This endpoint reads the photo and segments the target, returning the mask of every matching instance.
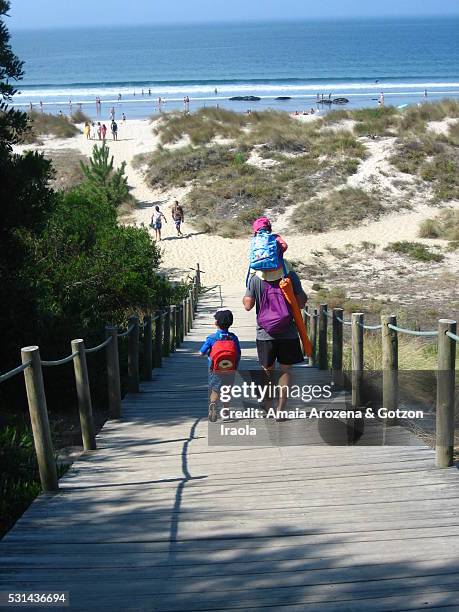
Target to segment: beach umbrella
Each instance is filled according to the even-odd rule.
[[[312,345],[308,337],[306,328],[300,309],[296,300],[291,279],[289,277],[285,277],[280,281],[279,286],[286,300],[290,306],[295,323],[303,346],[303,353],[308,357],[312,357]]]

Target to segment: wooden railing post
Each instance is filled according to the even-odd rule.
[[[328,370],[328,348],[327,339],[328,319],[327,315],[328,311],[328,307],[327,304],[320,304],[319,309],[319,317],[318,321],[319,325],[318,336],[319,343],[318,358],[318,365],[320,370]]]
[[[190,289],[188,292],[189,297],[190,295],[190,329],[194,328],[193,327],[194,319],[194,308],[193,293],[193,289]]]
[[[438,328],[438,361],[437,384],[436,429],[436,467],[445,468],[453,465],[454,459],[454,437],[455,415],[455,372],[456,344],[454,340],[445,334],[449,332],[456,335],[457,325],[456,321],[440,318]]]
[[[166,306],[165,311],[163,322],[164,327],[163,330],[163,346],[162,357],[168,357],[171,351],[171,306]]]
[[[118,332],[116,327],[112,326],[107,326],[105,329],[106,338],[113,338],[106,348],[107,368],[108,396],[110,414],[112,418],[117,419],[121,417],[121,393],[120,370],[119,362],[118,339]]]
[[[183,311],[183,337],[182,339],[183,341],[185,336],[188,332],[188,313],[187,302],[187,298],[182,299]]]
[[[161,310],[157,310],[155,314],[155,324],[154,347],[155,345],[154,354],[154,365],[156,369],[162,367],[163,336],[164,334],[163,330],[164,326],[164,314]]]
[[[40,354],[38,346],[29,346],[21,349],[22,364],[31,362],[30,366],[24,370],[25,383],[35,448],[39,470],[41,484],[44,491],[53,491],[58,490],[57,472],[49,423]]]
[[[128,335],[128,390],[132,393],[139,393],[139,322],[139,318],[135,315],[131,315],[128,320],[128,328],[132,328],[131,332]]]
[[[176,306],[171,304],[170,309],[170,351],[174,353],[177,345],[176,342],[176,329],[177,323],[176,321],[177,317]]]
[[[94,450],[97,448],[96,443],[89,380],[84,342],[83,339],[76,339],[71,341],[71,349],[72,353],[77,353],[73,360],[76,388],[79,410],[80,424],[84,450]]]
[[[143,376],[144,380],[148,381],[152,381],[153,357],[153,350],[152,327],[152,320],[151,315],[145,315],[143,319]]]
[[[317,360],[317,340],[318,318],[318,311],[316,308],[312,310],[312,315],[310,318],[310,338],[312,346],[312,356],[310,360],[310,364],[315,367]]]
[[[340,372],[343,368],[343,325],[342,321],[344,316],[344,310],[341,308],[333,308],[332,315],[332,370],[335,372]]]
[[[180,347],[181,343],[181,336],[182,320],[182,316],[183,312],[182,309],[181,304],[176,304],[175,309],[175,321],[176,325],[175,330],[175,348],[176,348]]]
[[[361,404],[361,388],[364,364],[363,340],[364,336],[364,331],[363,327],[364,321],[364,317],[363,313],[353,313],[352,316],[352,397],[352,407],[357,410]]]
[[[398,332],[389,328],[389,325],[396,326],[397,320],[395,315],[381,315],[382,335],[382,364],[383,386],[383,407],[389,410],[396,410],[398,406]],[[394,418],[388,419],[384,422],[388,425],[395,425],[398,419]]]
[[[198,262],[196,265],[196,280],[198,293],[201,287],[201,274],[200,265]]]

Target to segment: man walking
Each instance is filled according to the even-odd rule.
[[[172,207],[172,218],[174,221],[177,232],[177,236],[182,237],[183,235],[181,231],[181,225],[184,221],[184,212],[182,207],[176,199]]]
[[[263,326],[268,319],[271,326],[276,316],[276,309],[269,313],[270,303],[270,297],[279,292],[279,283],[283,275],[283,269],[276,270],[256,271],[250,278],[243,301],[244,308],[249,312],[255,305],[257,316],[256,343],[259,362],[266,374],[267,383],[273,382],[273,373],[277,362],[279,363],[280,373],[278,384],[280,389],[280,396],[278,400],[277,411],[284,411],[287,398],[286,389],[290,387],[291,381],[291,366],[304,361],[303,353],[297,329],[293,317],[287,318],[281,331],[271,335]],[[285,262],[288,275],[292,283],[296,300],[300,308],[304,308],[307,298],[297,274],[291,270],[289,264]],[[266,409],[273,407],[264,405]],[[271,303],[275,302],[274,298]]]

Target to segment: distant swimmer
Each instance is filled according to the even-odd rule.
[[[218,95],[218,90],[216,87],[214,91],[215,95]]]
[[[124,124],[126,121],[126,116],[124,112],[122,114],[122,120]]]
[[[121,93],[119,93],[118,96],[118,101],[121,101],[122,97]]]
[[[149,88],[148,91],[148,95],[151,96],[151,88]]]
[[[43,102],[44,101],[40,100],[40,108],[43,112]]]
[[[424,90],[424,97],[427,98],[428,97],[428,93],[427,90]]]
[[[379,80],[375,80],[375,82],[376,84],[380,82]]]
[[[141,92],[142,96],[144,96],[144,90],[143,88]]]

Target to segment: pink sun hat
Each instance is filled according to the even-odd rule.
[[[265,229],[270,232],[272,228],[270,220],[266,217],[260,217],[253,222],[252,229],[254,234],[258,232],[261,229]]]

